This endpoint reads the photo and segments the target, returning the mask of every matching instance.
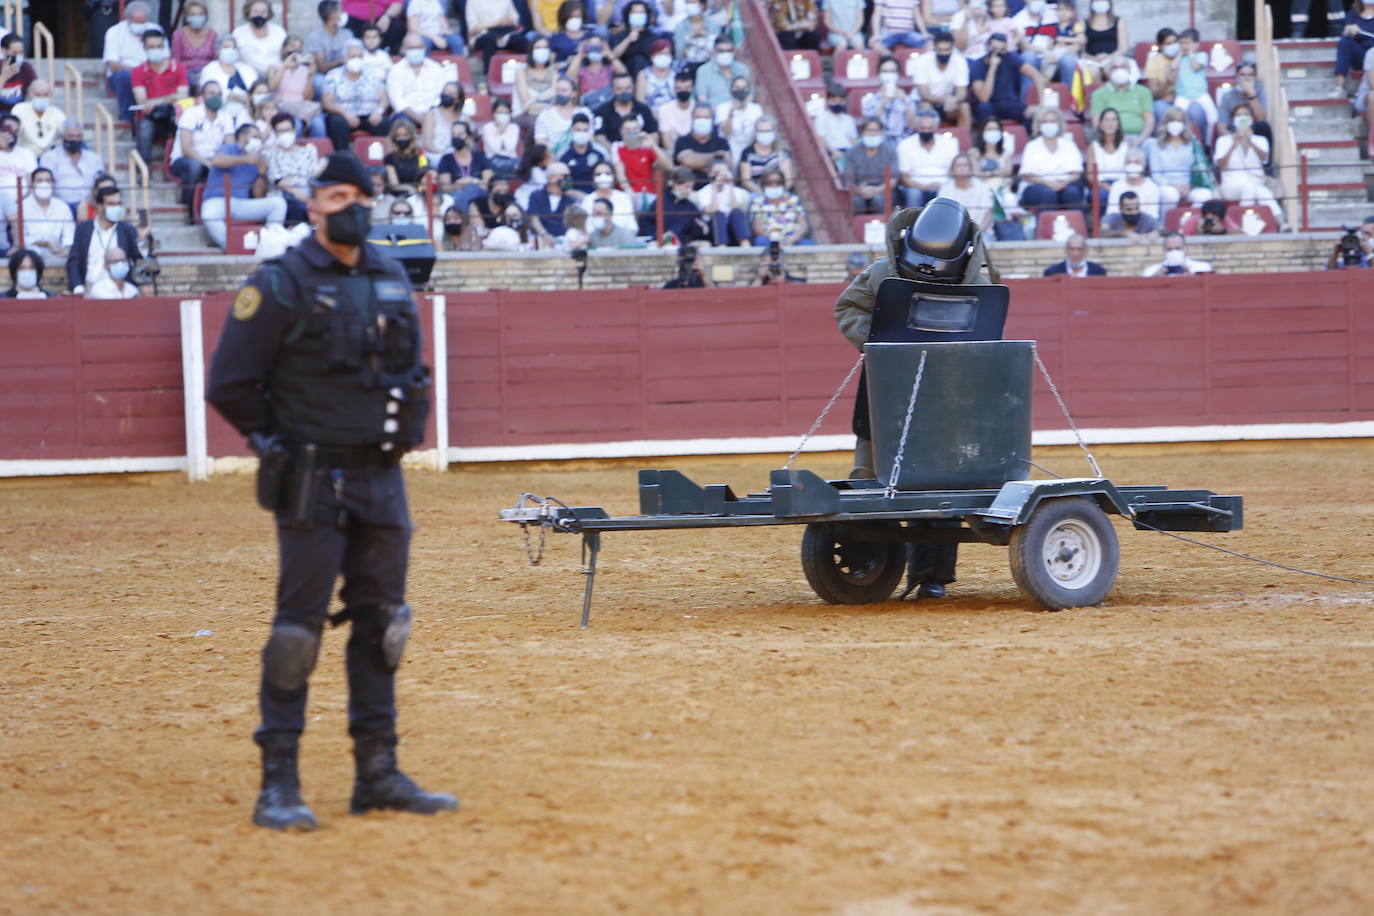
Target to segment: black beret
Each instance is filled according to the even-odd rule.
[[[324,187],[337,184],[352,184],[364,194],[370,196],[373,192],[373,186],[370,176],[360,160],[350,151],[331,153],[325,160],[325,167],[311,183],[313,187]]]

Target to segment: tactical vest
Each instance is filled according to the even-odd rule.
[[[399,454],[422,443],[430,404],[428,367],[422,361],[420,320],[408,282],[395,276],[351,275],[316,270],[295,248],[264,265],[275,269],[274,284],[279,302],[297,312],[297,322],[281,344],[269,388],[275,418],[284,437],[293,443],[338,446],[392,445],[388,450]]]

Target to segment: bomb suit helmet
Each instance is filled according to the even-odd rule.
[[[899,270],[902,276],[912,279],[943,283],[962,283],[975,249],[975,230],[965,207],[957,201],[947,198],[935,198],[924,208],[907,231],[898,251]]]

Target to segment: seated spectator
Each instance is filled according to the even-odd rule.
[[[426,57],[423,40],[419,35],[410,33],[403,40],[403,56],[387,71],[386,84],[387,95],[396,118],[406,117],[417,127],[423,122],[425,113],[437,106],[445,85],[456,80],[456,70],[451,64],[442,66]]]
[[[916,132],[899,143],[896,147],[903,205],[909,207],[923,207],[938,195],[939,189],[949,174],[953,160],[959,151],[957,139],[950,133],[937,133],[939,121],[935,111],[924,109],[916,114]]]
[[[104,251],[105,275],[93,283],[86,292],[86,299],[112,300],[136,298],[139,294],[139,287],[128,279],[130,272],[129,258],[121,247],[113,247]]]
[[[545,185],[547,181],[547,169],[555,160],[551,150],[542,144],[534,144],[526,149],[516,170],[516,177],[521,183],[515,197],[524,209],[529,210],[529,198],[533,191]]]
[[[815,0],[768,0],[767,6],[771,24],[780,46],[784,51],[801,49],[818,50],[821,44],[820,21],[819,11]]]
[[[1071,86],[1079,57],[1083,51],[1086,41],[1084,24],[1078,17],[1072,0],[1058,0],[1055,9],[1056,17],[1055,32],[1041,68],[1044,75],[1050,77],[1067,86]]]
[[[212,158],[201,207],[201,218],[213,242],[222,249],[227,245],[227,219],[237,222],[257,222],[281,225],[287,217],[287,201],[279,197],[251,198],[251,187],[257,176],[266,174],[266,163],[258,130],[254,124],[244,124],[236,130],[233,141],[223,144]],[[232,201],[225,202],[225,176],[229,178],[229,191]]]
[[[858,126],[854,118],[847,110],[845,91],[840,86],[832,85],[827,90],[826,109],[813,118],[815,128],[825,147],[827,152],[840,168],[843,168],[844,157],[858,141]]]
[[[251,105],[250,120],[258,127],[261,134],[265,135],[271,132],[271,122],[274,117],[281,112],[276,99],[267,90],[260,93],[254,93]]]
[[[555,96],[555,84],[559,75],[552,63],[553,57],[549,38],[542,36],[532,38],[524,67],[519,68],[516,72],[512,97],[513,113],[519,125],[526,128],[532,127],[540,114],[552,103]],[[576,0],[567,0],[570,4]]]
[[[687,15],[674,29],[674,45],[677,59],[686,65],[686,72],[691,73],[707,64],[711,59],[714,49],[714,40],[719,31],[718,27],[711,22],[707,14],[703,0],[687,0],[685,7]]]
[[[964,206],[973,222],[985,232],[991,227],[993,219],[993,198],[988,188],[981,180],[974,176],[973,157],[968,153],[960,153],[952,160],[949,176],[941,185],[936,196],[956,200]]]
[[[1067,131],[1062,113],[1056,109],[1045,109],[1039,117],[1037,136],[1028,143],[1022,157],[1020,171],[1021,189],[1020,200],[1023,207],[1032,208],[1078,207],[1084,203],[1085,197],[1081,181],[1084,169],[1083,155]]]
[[[280,111],[271,121],[270,143],[265,144],[264,155],[266,166],[265,174],[269,187],[277,191],[286,203],[285,222],[293,225],[307,219],[307,206],[312,193],[311,182],[323,166],[316,147],[306,142],[297,129],[297,121],[289,114]]]
[[[635,118],[649,134],[656,134],[658,127],[652,111],[643,103],[634,98],[634,78],[628,73],[617,73],[612,82],[612,99],[596,110],[593,122],[598,142],[608,146],[621,141],[621,125],[627,118]]]
[[[1206,188],[1193,186],[1194,166],[1203,164],[1210,169],[1211,163],[1197,161],[1205,158],[1191,131],[1188,121],[1181,108],[1171,106],[1166,111],[1154,137],[1146,141],[1143,148],[1148,160],[1150,175],[1160,187],[1162,201],[1165,207],[1171,207],[1183,201],[1200,204],[1214,195]]]
[[[1225,202],[1214,198],[1201,204],[1201,219],[1198,232],[1204,235],[1226,235],[1229,231],[1226,222],[1226,215],[1227,207]]]
[[[443,236],[439,248],[444,251],[472,251],[481,249],[481,239],[465,211],[455,207],[449,207],[442,216]]]
[[[385,224],[390,222],[393,199],[386,189],[386,172],[384,166],[379,165],[367,166],[367,171],[372,184],[372,192],[371,221],[375,224]]]
[[[969,61],[986,56],[991,35],[998,34],[1006,36],[1016,35],[1016,28],[1010,16],[1007,0],[970,0],[967,8],[951,18],[950,31],[954,35],[956,45]]]
[[[41,157],[41,164],[53,173],[55,181],[55,195],[69,206],[74,218],[77,214],[79,205],[89,192],[96,177],[105,172],[105,165],[100,155],[85,145],[84,130],[80,122],[69,117],[63,125],[61,145],[51,149]]]
[[[452,195],[454,205],[466,214],[472,201],[487,194],[490,183],[494,176],[494,170],[483,152],[470,136],[468,124],[457,120],[452,127],[449,151],[440,159],[437,171],[440,188],[444,194]]]
[[[1186,276],[1213,272],[1213,268],[1208,262],[1190,259],[1187,253],[1186,238],[1180,232],[1170,232],[1164,235],[1164,257],[1162,261],[1144,269],[1141,275],[1145,277],[1162,276]]]
[[[0,118],[0,201],[5,219],[12,221],[19,207],[21,184],[27,184],[32,174],[38,167],[38,160],[31,151],[17,144],[20,124],[15,115],[7,114]]]
[[[964,56],[955,49],[952,37],[946,32],[938,32],[934,38],[934,54],[921,54],[915,66],[912,100],[918,106],[933,109],[943,122],[952,123],[967,129],[971,123],[971,109],[968,102],[969,66]]]
[[[1252,113],[1251,103],[1246,102],[1237,106],[1233,114],[1234,129],[1217,140],[1214,157],[1220,178],[1219,193],[1221,198],[1229,202],[1250,206],[1264,205],[1273,213],[1276,220],[1282,223],[1284,214],[1273,192],[1266,182],[1266,169],[1270,156],[1270,146],[1266,139],[1255,134],[1253,127],[1255,119]]]
[[[713,288],[715,284],[706,270],[696,246],[688,243],[683,243],[678,246],[677,266],[678,274],[663,285],[661,289],[704,288]]]
[[[1090,108],[1092,124],[1096,127],[1104,112],[1110,110],[1116,113],[1122,133],[1129,137],[1138,138],[1149,137],[1153,132],[1155,121],[1152,96],[1149,89],[1142,85],[1131,81],[1126,58],[1120,54],[1110,59],[1109,70],[1109,84],[1095,90],[1091,95]]]
[[[1161,28],[1157,33],[1154,48],[1148,55],[1143,73],[1143,77],[1152,95],[1156,114],[1156,122],[1162,120],[1162,112],[1170,106],[1175,95],[1175,88],[1177,73],[1177,64],[1182,49],[1176,32],[1169,28]]]
[[[853,210],[856,215],[884,214],[890,211],[892,202],[884,207],[884,190],[899,171],[896,147],[884,136],[882,123],[873,117],[865,120],[860,130],[860,142],[845,159],[843,177],[845,186],[852,194]]]
[[[862,51],[868,48],[866,18],[866,4],[860,0],[827,0],[824,4],[823,22],[829,45],[836,52],[850,49]]]
[[[921,0],[876,0],[870,22],[870,47],[892,49],[899,46],[920,50],[927,42],[926,28],[921,8]]]
[[[559,247],[570,252],[580,248],[586,248],[590,240],[590,236],[588,230],[589,214],[579,207],[575,206],[569,209],[564,217],[565,233],[559,241]]]
[[[1335,72],[1336,85],[1331,94],[1331,98],[1342,98],[1346,95],[1345,80],[1350,71],[1357,66],[1374,46],[1374,0],[1359,0],[1349,6],[1345,18],[1345,23],[1336,49]]]
[[[96,219],[104,208],[100,201],[102,192],[107,189],[114,190],[118,188],[118,183],[112,175],[102,173],[95,178],[90,192],[85,201],[86,207],[86,219]],[[121,205],[118,212],[124,212]]]
[[[224,114],[232,121],[248,117],[251,113],[250,89],[258,79],[258,73],[240,60],[236,39],[231,35],[220,37],[218,58],[202,69],[200,77],[201,88],[212,82],[220,88]]]
[[[923,19],[932,36],[940,31],[949,31],[955,15],[962,10],[962,3],[958,0],[923,0],[922,7],[922,13]]]
[[[789,189],[795,180],[796,166],[791,154],[780,142],[776,122],[771,118],[766,116],[757,120],[753,143],[746,147],[739,160],[738,179],[741,186],[755,196],[761,193],[761,178],[771,171],[779,171],[784,178],[785,184]]]
[[[1200,48],[1200,40],[1198,30],[1189,28],[1179,34],[1180,55],[1174,60],[1175,76],[1175,96],[1171,103],[1183,109],[1194,126],[1195,133],[1202,138],[1210,137],[1212,125],[1216,122],[1218,113],[1207,84],[1208,54]],[[1164,106],[1158,101],[1155,106],[1157,115]]]
[[[762,108],[752,97],[752,86],[749,79],[742,77],[733,80],[731,87],[731,100],[715,107],[714,115],[717,126],[721,134],[729,143],[732,159],[738,160],[748,145],[753,144],[757,121],[765,115]]]
[[[285,30],[271,20],[274,14],[271,5],[265,0],[249,0],[242,11],[246,22],[238,26],[232,33],[237,42],[240,60],[259,73],[265,73],[281,61],[281,51],[287,36]]]
[[[427,53],[436,52],[452,55],[464,55],[467,49],[460,29],[451,24],[445,14],[447,4],[441,0],[406,0],[405,11],[408,32],[420,35]]]
[[[1087,161],[1087,176],[1089,184],[1097,187],[1099,211],[1108,202],[1110,185],[1125,177],[1125,166],[1127,154],[1130,149],[1125,141],[1119,116],[1114,109],[1109,108],[1101,112],[1097,125],[1096,136],[1089,146]]]
[[[1101,80],[1111,68],[1111,59],[1119,54],[1126,54],[1131,47],[1125,19],[1117,14],[1114,8],[1114,0],[1091,0],[1090,7],[1091,12],[1085,24],[1085,48],[1079,60],[1086,65],[1087,75],[1093,81]]]
[[[1039,71],[1015,52],[1008,49],[1008,39],[999,33],[993,35],[989,42],[989,53],[983,58],[970,62],[970,82],[975,100],[972,116],[980,121],[992,118],[1017,120],[1026,123],[1026,107],[1024,101],[1024,81],[1029,80],[1035,85],[1038,96],[1044,85]]]
[[[797,195],[787,189],[784,175],[779,169],[773,169],[763,174],[760,179],[762,191],[761,197],[753,203],[750,213],[755,245],[766,245],[771,241],[779,241],[782,245],[815,244],[808,238],[810,227],[803,206]]]
[[[1057,15],[1044,0],[1026,0],[1023,8],[1012,16],[1013,30],[1008,36],[1011,45],[1023,59],[1038,71],[1044,66],[1049,51],[1058,32]]]
[[[463,121],[462,111],[466,100],[466,93],[457,81],[450,81],[442,87],[438,105],[425,113],[420,130],[421,143],[425,151],[432,159],[437,160],[452,149],[450,144],[454,125]]]
[[[391,54],[383,43],[383,32],[374,24],[363,29],[360,38],[364,47],[364,68],[368,73],[384,82],[393,62]],[[398,43],[404,35],[404,27],[396,38]],[[360,0],[344,0],[346,5]],[[350,24],[354,23],[354,15],[350,13]],[[393,5],[399,7],[399,3]]]
[[[584,113],[577,113],[573,118],[570,136],[570,145],[558,159],[568,166],[573,189],[583,193],[587,193],[594,189],[593,174],[598,165],[605,164],[609,167],[609,158],[605,151],[593,143],[590,117]]]
[[[556,247],[558,239],[564,235],[565,229],[562,217],[573,204],[573,199],[567,192],[571,188],[568,165],[555,161],[548,166],[546,185],[532,192],[528,209],[533,228],[545,247]]]
[[[346,25],[355,36],[363,40],[371,55],[375,51],[386,56],[386,66],[390,66],[392,54],[399,53],[401,42],[408,29],[408,23],[404,13],[404,0],[342,0],[343,10],[347,15]],[[375,42],[369,40],[369,33],[376,31]]]
[[[1120,201],[1126,193],[1134,193],[1139,201],[1142,212],[1156,221],[1162,220],[1164,209],[1162,205],[1163,195],[1161,188],[1152,178],[1146,176],[1146,154],[1137,148],[1128,151],[1123,169],[1124,177],[1112,183],[1105,210],[1108,215],[1119,209]]]
[[[134,102],[130,79],[134,68],[145,62],[146,58],[142,43],[142,35],[152,25],[149,21],[149,5],[141,0],[134,0],[124,6],[124,18],[106,31],[103,48],[107,90],[116,97],[119,121],[133,122],[132,109]],[[24,42],[20,34],[12,33],[0,40],[0,55],[4,56],[0,69],[0,112],[7,112],[26,96],[28,85],[38,76],[30,64],[23,62]],[[73,112],[77,117],[83,113]]]
[[[715,245],[749,246],[752,237],[747,216],[750,205],[750,194],[734,184],[730,165],[723,161],[716,161],[710,168],[710,181],[695,192],[693,199],[709,226],[711,243]]]
[[[134,128],[137,149],[146,164],[154,168],[162,158],[163,146],[176,133],[180,102],[189,95],[189,83],[185,70],[171,57],[164,32],[149,27],[142,35],[146,58],[145,62],[134,69],[131,75],[131,86],[135,102],[139,107]],[[154,151],[154,144],[159,144],[158,150]]]
[[[108,186],[95,190],[95,216],[78,224],[67,258],[66,269],[68,289],[73,296],[81,296],[99,281],[109,277],[105,253],[115,248],[126,254],[135,266],[141,258],[140,239],[147,236],[147,228],[137,229],[126,221],[121,192],[117,187]]]
[[[617,222],[613,217],[612,206],[607,199],[596,199],[592,204],[591,214],[588,223],[588,233],[589,237],[586,247],[592,249],[603,248],[641,248],[645,246],[637,237],[634,231]]]
[[[659,126],[660,138],[665,149],[674,149],[679,139],[691,133],[694,107],[693,95],[694,78],[689,72],[679,72],[674,79],[674,99],[655,110],[655,117]]]
[[[565,72],[566,77],[573,80],[583,104],[590,110],[608,102],[612,93],[611,84],[613,76],[625,69],[618,59],[607,59],[606,44],[600,36],[594,35],[587,39],[566,65]]]
[[[186,73],[190,85],[199,87],[201,70],[217,57],[219,34],[209,26],[208,6],[201,0],[189,0],[183,7],[184,24],[173,33],[171,47],[173,58]]]
[[[1101,225],[1101,235],[1105,238],[1127,238],[1133,243],[1151,243],[1158,239],[1160,225],[1157,219],[1149,213],[1144,211],[1139,195],[1134,191],[1125,191],[1120,196],[1118,203],[1119,209],[1108,213],[1103,219]]]
[[[534,123],[533,131],[535,142],[547,145],[558,157],[566,150],[571,140],[574,115],[583,114],[590,123],[591,111],[577,103],[577,96],[574,82],[565,76],[556,79],[553,103],[544,109]]]
[[[314,60],[316,73],[314,80],[315,97],[322,100],[324,93],[324,76],[343,65],[346,58],[346,44],[354,38],[353,33],[343,26],[343,19],[347,14],[343,12],[339,0],[320,0],[316,8],[321,24],[311,31],[305,39],[305,51]]]
[[[648,65],[639,70],[635,78],[635,97],[653,112],[674,99],[674,76],[672,50],[672,42],[665,38],[658,38],[650,45],[650,56]]]
[[[583,3],[578,0],[566,0],[557,8],[556,19],[556,28],[546,33],[540,32],[546,39],[551,51],[551,60],[561,64],[572,58],[586,39],[592,36],[594,30],[592,22]],[[538,39],[533,35],[529,35],[531,54]]]
[[[325,113],[326,132],[336,150],[351,149],[351,131],[362,131],[372,136],[383,136],[387,134],[390,122],[385,113],[388,105],[384,77],[366,68],[364,61],[364,47],[356,38],[345,41],[345,60],[343,66],[331,70],[325,77],[322,107]]]
[[[491,182],[486,197],[478,197],[472,201],[467,211],[471,223],[480,235],[502,222],[503,215],[512,203],[518,203],[516,195],[511,193],[509,180],[494,178]],[[538,186],[528,186],[531,193],[542,188],[544,181]],[[523,204],[518,204],[524,212],[529,208]]]
[[[972,151],[974,155],[974,173],[994,191],[1010,187],[1017,152],[1015,136],[1003,130],[1000,120],[994,117],[975,123],[972,133]]]
[[[670,236],[683,245],[705,238],[709,238],[709,224],[695,201],[693,192],[694,176],[691,170],[684,167],[676,167],[670,173],[667,193],[664,203],[664,227],[665,237]]]
[[[0,294],[0,298],[17,299],[39,299],[52,297],[52,293],[43,289],[41,284],[44,267],[44,261],[38,252],[23,248],[16,248],[10,252],[8,267],[11,280],[11,287]]]
[[[781,242],[776,248],[770,242],[760,256],[756,273],[747,285],[756,286],[782,284],[806,283],[804,277],[792,274],[787,268],[785,252],[781,248]]]
[[[57,144],[66,116],[62,109],[52,105],[51,86],[46,80],[36,79],[30,84],[28,98],[13,107],[12,113],[19,121],[19,146],[33,153],[34,157],[41,157]]]
[[[1072,278],[1082,278],[1094,276],[1106,276],[1108,272],[1101,264],[1088,260],[1088,241],[1082,234],[1074,233],[1065,242],[1065,259],[1044,269],[1043,276],[1047,277],[1062,274]]]
[[[24,231],[23,244],[53,258],[65,258],[72,243],[76,224],[70,208],[65,202],[55,198],[55,180],[53,172],[45,167],[38,167],[29,177],[29,192],[20,204]]]
[[[674,149],[673,159],[675,164],[685,166],[693,170],[698,187],[704,186],[719,157],[729,157],[729,145],[715,130],[711,107],[703,102],[695,107],[691,133],[678,139]],[[730,169],[730,163],[726,162],[726,168]]]
[[[281,59],[266,71],[268,87],[278,101],[279,110],[290,114],[300,120],[303,126],[308,126],[312,135],[323,136],[326,132],[320,104],[316,99],[314,86],[315,66],[313,57],[304,51],[304,42],[297,36],[288,36],[281,46]]]
[[[750,79],[750,69],[736,58],[734,43],[727,35],[722,34],[714,41],[714,54],[710,62],[702,65],[697,69],[695,77],[695,97],[700,102],[714,108],[729,101],[731,97],[730,88],[738,77]]]
[[[387,192],[397,196],[411,196],[419,193],[424,176],[432,170],[433,166],[418,143],[413,125],[408,119],[397,118],[393,123],[388,139],[388,150],[383,161],[386,171]]]
[[[657,12],[654,5],[640,0],[633,0],[626,8],[624,25],[611,31],[608,41],[611,55],[622,64],[632,81],[640,71],[648,67],[653,53],[653,46],[665,37],[656,26]]]
[[[611,159],[618,187],[632,195],[636,211],[652,209],[656,196],[655,168],[667,173],[673,169],[671,160],[663,149],[655,144],[648,133],[643,130],[637,119],[631,118],[622,122],[621,129],[622,141],[612,146]]]
[[[616,186],[615,172],[611,163],[607,161],[599,164],[595,167],[592,180],[593,187],[579,203],[580,208],[590,213],[594,204],[598,201],[604,201],[609,205],[616,224],[635,234],[640,231],[634,201],[630,194]]]
[[[1227,131],[1234,130],[1233,115],[1239,105],[1248,103],[1253,121],[1252,127],[1254,134],[1265,139],[1272,146],[1273,136],[1271,127],[1267,120],[1267,96],[1264,86],[1258,81],[1256,65],[1253,61],[1242,61],[1237,68],[1235,84],[1223,94],[1219,106],[1218,121]],[[1356,104],[1356,112],[1364,111],[1364,106]],[[1367,65],[1364,69],[1368,77],[1371,67]],[[1369,118],[1370,123],[1374,125],[1374,118]]]

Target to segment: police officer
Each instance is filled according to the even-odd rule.
[[[394,678],[409,632],[411,610],[403,599],[411,528],[399,458],[422,440],[429,407],[428,370],[422,362],[419,318],[404,267],[366,244],[373,184],[354,154],[332,153],[314,183],[307,211],[316,231],[281,257],[264,262],[237,295],[212,364],[207,399],[252,445],[260,457],[258,501],[275,512],[280,559],[276,614],[262,656],[260,696],[261,725],[254,736],[262,751],[263,781],[252,821],[272,829],[313,829],[317,822],[300,795],[297,761],[309,686],[325,622],[352,624],[346,651],[350,731],[357,770],[350,813],[391,809],[430,814],[458,808],[452,795],[426,793],[397,768]],[[343,610],[331,618],[327,612],[336,580],[341,573]]]
[[[839,330],[860,352],[868,341],[879,287],[890,276],[925,282],[967,285],[986,285],[997,282],[996,272],[990,262],[982,234],[961,203],[948,198],[937,198],[924,208],[899,209],[889,220],[886,237],[887,256],[878,258],[853,279],[834,305]],[[919,585],[918,598],[944,598],[946,585],[954,581],[958,545],[912,544],[909,556],[908,583],[903,598]],[[875,478],[872,439],[869,421],[866,377],[861,375],[852,428],[857,438],[852,479]],[[982,273],[985,264],[992,279]]]

